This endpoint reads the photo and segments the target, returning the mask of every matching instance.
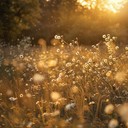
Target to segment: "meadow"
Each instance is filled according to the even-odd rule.
[[[112,37],[109,35],[103,35],[104,41],[90,47],[80,45],[77,39],[67,44],[62,37],[56,35],[54,39],[51,42],[52,46],[47,46],[44,40],[40,40],[38,46],[32,46],[29,38],[23,40],[16,46],[10,46],[6,47],[0,46],[0,128],[128,128],[128,46],[123,46],[116,42],[116,37]]]

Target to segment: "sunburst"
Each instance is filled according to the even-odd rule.
[[[128,4],[128,0],[100,0],[100,2],[97,0],[78,0],[78,4],[79,3],[83,6],[89,9],[95,9],[93,8],[97,7],[101,10],[105,10],[110,11],[114,13],[117,13],[122,7],[123,9],[123,7],[127,2]]]
[[[123,8],[124,4],[128,2],[128,0],[108,0],[105,6],[104,7],[104,8],[113,12],[116,13],[122,8]]]

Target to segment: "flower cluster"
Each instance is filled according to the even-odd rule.
[[[0,117],[0,127],[11,128],[21,127],[22,128],[39,128],[43,127],[50,128],[54,127],[63,128],[71,127],[76,128],[94,128],[94,126],[99,127],[105,128],[107,127],[114,128],[118,127],[123,128],[128,124],[127,110],[128,106],[126,102],[128,101],[128,46],[123,46],[117,45],[116,41],[116,37],[112,37],[108,34],[109,35],[102,35],[105,41],[101,43],[96,44],[91,47],[80,46],[77,39],[73,41],[69,44],[64,41],[62,36],[56,36],[51,42],[52,46],[47,46],[45,40],[40,40],[38,46],[32,46],[29,42],[25,41],[21,41],[19,45],[15,46],[11,46],[5,47],[0,46]]]

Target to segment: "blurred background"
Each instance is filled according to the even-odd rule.
[[[48,45],[54,37],[56,35],[63,35],[65,41],[69,42],[77,38],[81,44],[89,45],[99,43],[102,39],[102,35],[107,34],[118,37],[118,41],[125,44],[128,44],[128,0],[1,0],[0,3],[0,43],[11,44],[16,45],[18,41],[25,37],[30,37],[33,44],[36,44],[40,38],[45,39]]]

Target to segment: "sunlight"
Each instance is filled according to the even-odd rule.
[[[105,10],[110,11],[114,13],[117,13],[122,7],[123,9],[124,3],[125,5],[128,1],[128,0],[107,0],[105,1],[101,0],[100,2],[96,0],[88,0],[90,1],[82,0],[78,0],[78,3],[80,3],[80,5],[84,6],[86,8],[91,9],[95,9],[93,8],[97,7],[101,10]]]
[[[117,13],[124,5],[126,2],[126,0],[108,0],[108,1],[104,8],[113,12],[113,13]]]

